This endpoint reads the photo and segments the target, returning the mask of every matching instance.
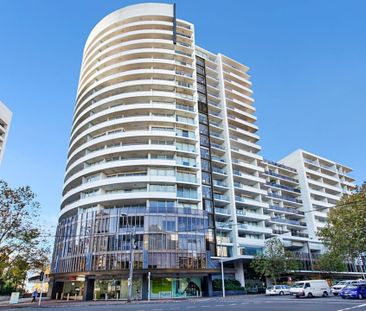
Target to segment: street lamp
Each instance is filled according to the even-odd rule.
[[[222,244],[223,240],[222,229],[223,228],[221,225],[220,230],[220,253],[221,271],[222,289],[222,297],[225,298],[225,282],[224,275],[223,258],[223,248]],[[230,226],[234,225],[232,220],[231,220],[228,222],[229,226]]]
[[[133,275],[134,258],[135,238],[135,227],[131,228],[130,226],[130,233],[129,231],[130,239],[130,253],[129,268],[128,287],[128,297],[127,302],[131,302],[132,297]]]

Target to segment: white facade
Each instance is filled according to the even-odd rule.
[[[11,121],[12,117],[12,113],[8,107],[3,103],[0,100],[0,165],[4,154],[7,139]]]
[[[145,234],[152,230],[146,225],[153,202],[168,202],[165,208],[181,209],[188,214],[197,211],[208,213],[208,232],[205,236],[205,242],[210,244],[208,256],[218,260],[221,256],[235,261],[236,277],[244,285],[243,261],[261,253],[266,239],[279,235],[289,249],[305,253],[319,252],[321,247],[315,233],[325,222],[327,209],[335,204],[343,194],[354,190],[354,180],[347,175],[351,171],[347,167],[300,150],[284,158],[279,163],[263,160],[260,146],[248,67],[222,54],[214,54],[196,45],[193,24],[176,18],[174,5],[149,3],[130,6],[112,13],[96,25],[89,36],[84,49],[67,161],[60,218],[63,228],[72,217],[84,216],[89,212],[98,212],[140,205],[148,212],[141,228],[145,226]],[[54,254],[54,272],[58,269],[60,259],[65,261],[64,272],[73,272],[74,265],[63,252],[64,239]],[[88,271],[84,257],[77,261],[79,271]],[[93,263],[99,270],[99,261],[103,263],[103,270],[109,270],[102,257]],[[141,246],[146,247],[151,241],[144,235]],[[207,249],[201,245],[202,259]],[[179,224],[174,224],[175,231],[179,233]],[[177,267],[182,262],[176,259]]]
[[[317,231],[325,226],[329,209],[336,205],[336,204],[344,194],[350,194],[355,188],[355,180],[349,174],[352,170],[346,166],[303,150],[297,150],[279,161],[279,162],[297,169],[305,215],[305,220],[307,224],[309,236],[313,239],[317,239]]]

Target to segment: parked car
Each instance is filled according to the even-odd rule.
[[[303,281],[297,282],[289,289],[291,294],[296,296],[296,298],[303,297],[325,297],[329,295],[330,293],[330,288],[326,280],[307,280]]]
[[[343,289],[347,286],[351,285],[355,285],[359,283],[359,281],[357,280],[344,280],[337,283],[333,286],[331,287],[331,291],[334,295],[338,295],[342,289]]]
[[[266,290],[265,294],[268,295],[289,295],[290,293],[290,287],[286,285],[275,285],[273,286],[269,286]]]
[[[343,299],[348,298],[356,298],[361,299],[366,298],[366,283],[358,283],[360,284],[349,285],[342,289],[339,294]]]

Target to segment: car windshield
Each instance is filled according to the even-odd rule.
[[[357,289],[357,286],[353,285],[349,285],[351,286],[347,286],[346,289],[348,289],[352,290]]]
[[[272,286],[270,286],[266,289],[269,290],[273,290],[275,288]]]
[[[341,281],[336,284],[337,285],[346,285],[347,283],[347,281]]]
[[[293,285],[293,288],[303,288],[304,284],[305,283],[297,283]]]

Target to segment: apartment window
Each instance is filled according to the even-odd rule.
[[[207,103],[207,99],[206,95],[202,94],[203,93],[198,93],[198,100],[203,103]]]
[[[175,175],[175,171],[173,169],[151,168],[149,172],[150,172],[150,175],[159,176],[173,176]]]
[[[201,159],[201,166],[202,170],[210,172],[211,170],[211,166],[210,162],[204,159]]]
[[[208,135],[208,130],[209,132],[208,125],[202,124],[201,124],[199,125],[200,133],[203,134]]]
[[[196,70],[198,74],[205,75],[205,72],[204,67],[198,66],[196,66]]]
[[[200,137],[200,145],[202,146],[209,147],[209,140],[208,136],[201,134]]]
[[[188,166],[192,166],[194,167],[196,166],[196,162],[195,159],[187,157],[183,157],[179,156],[177,158],[177,163],[180,165]]]
[[[175,190],[175,186],[171,185],[161,184],[150,184],[149,190],[151,191],[164,192],[174,192]]]
[[[203,198],[203,209],[209,212],[212,212],[213,207],[213,203],[212,200],[205,198]]]
[[[209,149],[202,147],[200,149],[201,158],[208,159],[210,159],[210,153]]]
[[[207,186],[203,186],[202,189],[202,194],[203,198],[208,198],[209,200],[212,196],[212,191],[211,187]]]
[[[211,185],[212,181],[211,178],[211,174],[207,172],[202,172],[202,183],[205,184]]]
[[[196,188],[184,187],[178,186],[177,191],[177,196],[181,197],[188,198],[196,199],[197,197],[197,190]]]
[[[205,63],[203,59],[199,57],[196,56],[196,64],[201,66],[204,67],[205,65]]]
[[[164,221],[163,222],[163,229],[166,231],[176,232],[176,222],[172,220],[166,220]]]
[[[197,86],[198,91],[204,93],[206,93],[206,86],[202,84],[198,83]]]
[[[205,84],[204,85],[206,84],[206,80],[204,76],[200,75],[197,75],[197,82],[201,84]]]
[[[207,115],[203,114],[200,113],[199,116],[199,122],[204,124],[208,124],[208,119]],[[205,105],[206,109],[207,111],[207,108]]]

